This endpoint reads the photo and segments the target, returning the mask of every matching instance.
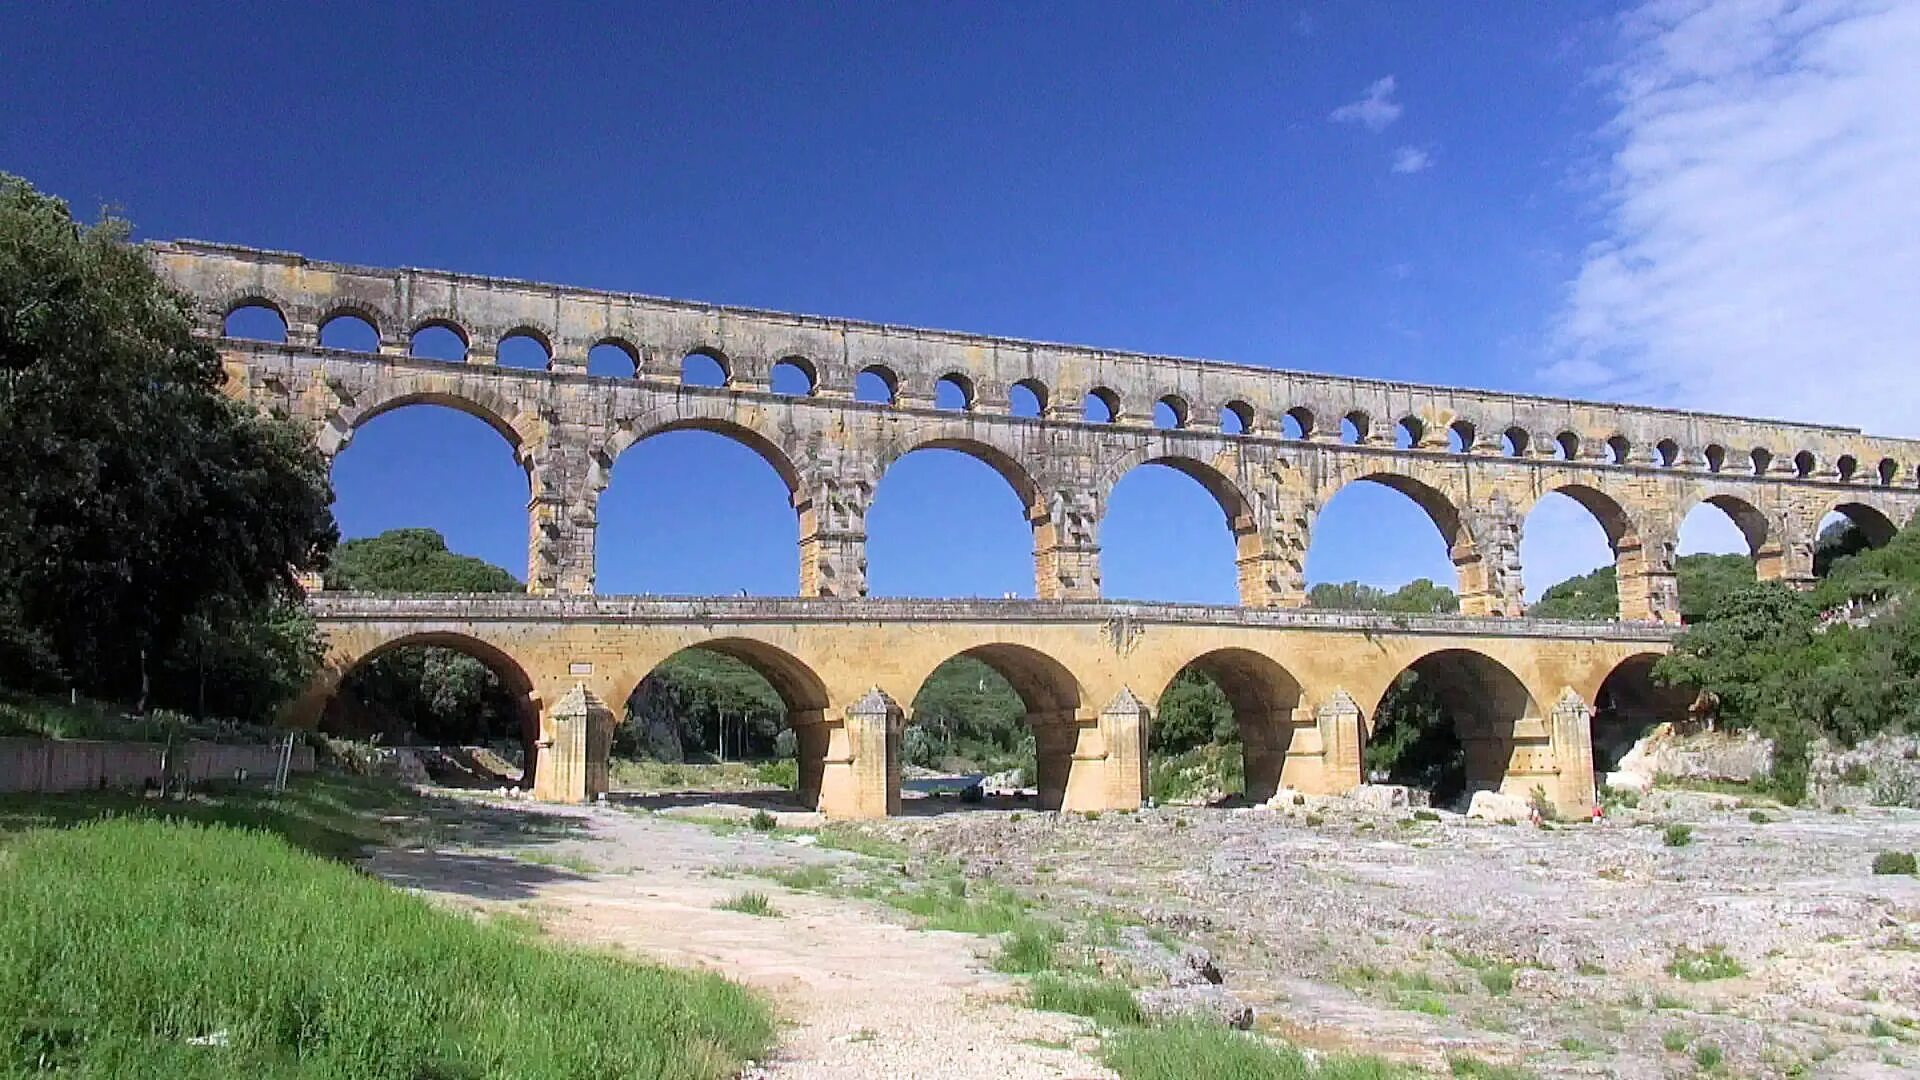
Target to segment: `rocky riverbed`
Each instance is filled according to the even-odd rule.
[[[1599,821],[1541,826],[1474,821],[1442,812],[1375,808],[1317,800],[1276,808],[1167,808],[1089,816],[994,808],[919,815],[865,826],[925,857],[956,861],[967,873],[1017,887],[1061,912],[1138,921],[1211,951],[1227,973],[1227,989],[1255,1009],[1257,1025],[1309,1046],[1390,1054],[1438,1067],[1456,1053],[1518,1064],[1544,1076],[1663,1077],[1709,1071],[1742,1076],[1891,1076],[1920,1074],[1920,879],[1872,873],[1876,853],[1920,849],[1920,812],[1874,809],[1840,813],[1792,809],[1715,794],[1657,791]]]

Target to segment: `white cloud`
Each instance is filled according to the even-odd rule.
[[[1560,354],[1543,378],[1578,391],[1722,411],[1844,423],[1886,433],[1920,433],[1920,143],[1920,6],[1905,0],[1650,0],[1623,19],[1623,60],[1606,73],[1617,103],[1606,186],[1604,238],[1587,251],[1556,328]]]
[[[1403,146],[1396,151],[1392,160],[1391,171],[1396,174],[1413,174],[1423,171],[1432,165],[1432,157],[1428,151],[1414,146]]]
[[[1392,124],[1401,115],[1402,107],[1392,99],[1396,86],[1395,76],[1388,75],[1372,83],[1359,99],[1337,108],[1328,115],[1331,121],[1341,123],[1359,123],[1374,132],[1380,132]]]

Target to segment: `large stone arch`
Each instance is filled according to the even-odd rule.
[[[522,448],[535,438],[530,417],[521,412],[516,401],[490,392],[469,393],[463,389],[436,389],[396,386],[383,393],[379,391],[355,395],[352,404],[344,404],[333,409],[322,423],[317,441],[323,453],[331,459],[347,447],[358,429],[378,417],[409,407],[424,406],[448,408],[480,420],[502,437],[513,452],[525,464]]]
[[[811,809],[820,807],[829,759],[835,757],[834,735],[841,732],[838,757],[849,760],[853,755],[839,724],[832,722],[830,690],[812,663],[781,646],[749,635],[732,635],[690,642],[649,655],[645,668],[627,666],[609,680],[610,694],[608,704],[623,723],[627,703],[641,683],[670,658],[692,650],[704,650],[740,661],[767,681],[784,706],[787,724],[797,736],[798,783],[796,793],[801,803]]]
[[[969,657],[985,664],[1001,675],[1019,696],[1026,710],[1026,720],[1035,735],[1039,805],[1047,810],[1072,806],[1075,786],[1091,788],[1105,781],[1096,768],[1083,771],[1082,764],[1098,739],[1098,725],[1090,720],[1080,680],[1060,661],[1032,645],[1001,639],[987,639],[951,652],[928,665],[925,660],[903,673],[901,701],[910,703],[937,667],[957,657]]]
[[[1596,783],[1618,766],[1619,760],[1645,732],[1660,723],[1684,723],[1696,692],[1686,687],[1660,685],[1653,677],[1653,668],[1663,654],[1649,651],[1630,654],[1606,670],[1587,698],[1594,706],[1591,724],[1592,757]]]
[[[1900,528],[1897,509],[1884,508],[1875,501],[1849,496],[1844,496],[1832,500],[1821,510],[1812,523],[1817,535],[1819,524],[1829,513],[1839,513],[1860,530],[1871,547],[1880,547],[1891,541]]]
[[[1464,783],[1467,794],[1488,789],[1527,798],[1535,786],[1544,787],[1551,797],[1559,788],[1553,756],[1552,739],[1540,706],[1520,676],[1497,658],[1473,648],[1446,646],[1425,650],[1402,665],[1368,704],[1363,702],[1359,719],[1360,757],[1364,762],[1368,743],[1380,729],[1380,711],[1391,688],[1408,671],[1435,694],[1464,753]]]
[[[1695,508],[1703,504],[1718,508],[1731,519],[1745,541],[1758,579],[1763,580],[1791,580],[1811,577],[1811,540],[1804,544],[1804,560],[1790,558],[1784,520],[1776,513],[1769,513],[1748,498],[1746,493],[1715,486],[1694,489],[1680,500],[1675,512],[1674,521],[1677,529]]]
[[[1476,503],[1455,493],[1454,476],[1460,465],[1448,459],[1424,477],[1387,469],[1370,469],[1331,479],[1322,485],[1315,503],[1322,508],[1350,485],[1366,481],[1394,490],[1412,500],[1436,527],[1454,566],[1462,614],[1472,615],[1521,615],[1521,591],[1517,569],[1517,552],[1521,515],[1500,490]]]
[[[915,453],[927,450],[956,451],[984,464],[1004,480],[1020,504],[1031,533],[1037,596],[1042,599],[1062,598],[1049,591],[1048,559],[1064,540],[1058,493],[1025,459],[1025,445],[1010,434],[999,435],[979,430],[962,419],[914,422],[896,439],[888,440],[873,466],[872,483],[865,493],[870,498],[884,481],[887,472],[898,462]]]
[[[328,634],[328,652],[308,687],[282,711],[281,723],[286,727],[319,731],[345,680],[369,663],[386,654],[409,647],[439,647],[461,653],[483,664],[499,679],[517,708],[524,751],[523,784],[531,785],[538,769],[538,744],[543,703],[541,690],[532,670],[508,648],[477,634],[446,630],[423,630],[382,637],[377,630],[365,634]]]
[[[1278,557],[1271,529],[1245,487],[1228,470],[1238,472],[1239,456],[1227,452],[1210,461],[1192,453],[1157,445],[1121,456],[1106,469],[1099,488],[1102,518],[1112,490],[1130,473],[1145,465],[1163,465],[1197,482],[1218,505],[1234,543],[1237,588],[1240,604],[1245,607],[1263,607],[1280,603],[1293,589],[1277,576]]]
[[[1674,523],[1643,524],[1618,496],[1591,482],[1563,481],[1545,486],[1524,511],[1528,516],[1546,494],[1565,495],[1587,512],[1601,528],[1614,559],[1618,595],[1617,612],[1621,620],[1677,622],[1679,617],[1677,586],[1674,574],[1675,546]]]
[[[1303,690],[1299,680],[1275,658],[1245,647],[1229,646],[1209,650],[1185,660],[1165,681],[1155,699],[1154,716],[1159,716],[1161,699],[1180,673],[1195,668],[1215,681],[1232,706],[1243,749],[1246,798],[1260,803],[1270,798],[1282,785],[1301,786],[1301,778],[1289,775],[1287,767],[1297,730],[1315,726],[1311,712],[1302,708]]]

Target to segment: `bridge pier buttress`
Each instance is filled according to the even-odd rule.
[[[901,807],[901,748],[905,727],[904,709],[890,696],[876,686],[847,708],[841,723],[823,722],[823,730],[810,736],[822,749],[821,777],[817,810],[833,819],[867,819],[899,814]]]
[[[1101,594],[1100,551],[1096,533],[1101,514],[1101,500],[1097,491],[1088,486],[1060,485],[1036,500],[1028,512],[1033,532],[1037,599],[1046,600],[1098,600]]]

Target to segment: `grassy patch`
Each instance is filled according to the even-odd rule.
[[[1063,937],[1057,929],[1036,921],[1030,921],[1013,929],[1002,946],[993,964],[996,971],[1012,974],[1035,974],[1054,970],[1055,964],[1055,949]]]
[[[1690,825],[1675,823],[1667,826],[1663,832],[1662,839],[1664,845],[1671,848],[1685,847],[1691,843],[1694,831]]]
[[[1717,1046],[1702,1043],[1694,1048],[1693,1059],[1696,1065],[1705,1070],[1711,1070],[1717,1068],[1723,1060],[1723,1053]]]
[[[1745,973],[1745,969],[1720,946],[1714,945],[1701,950],[1682,948],[1676,949],[1666,969],[1668,973],[1689,982],[1704,982],[1736,977]]]
[[[1398,1080],[1419,1075],[1377,1059],[1336,1057],[1313,1061],[1295,1049],[1264,1040],[1259,1037],[1214,1026],[1184,1023],[1118,1032],[1102,1045],[1105,1063],[1125,1080],[1186,1080],[1202,1076],[1214,1080]]]
[[[756,810],[749,820],[749,825],[755,832],[774,832],[778,827],[778,823],[774,816],[765,810]]]
[[[524,849],[513,852],[514,858],[531,864],[561,868],[583,874],[597,873],[600,868],[589,860],[578,856],[558,854],[534,849]]]
[[[1149,794],[1159,803],[1189,801],[1215,794],[1237,794],[1244,791],[1244,752],[1238,741],[1229,743],[1207,744],[1173,756],[1153,755],[1149,761]]]
[[[1668,1052],[1679,1053],[1685,1051],[1691,1041],[1688,1033],[1679,1029],[1670,1029],[1662,1034],[1662,1045]]]
[[[889,905],[923,918],[927,928],[973,934],[992,935],[1015,932],[1034,924],[1026,902],[1017,893],[999,886],[973,884],[957,876],[925,884],[919,888],[892,891],[880,898]]]
[[[745,891],[726,898],[714,905],[715,909],[762,917],[781,917],[781,914],[765,894],[755,891]]]
[[[818,845],[827,848],[847,851],[885,860],[895,861],[904,859],[908,853],[905,846],[897,842],[865,833],[856,826],[830,825],[820,829],[816,834]]]
[[[1533,1074],[1517,1066],[1493,1064],[1467,1054],[1455,1054],[1448,1057],[1449,1072],[1452,1076],[1474,1080],[1531,1080]]]
[[[1142,1017],[1131,990],[1123,983],[1111,980],[1043,973],[1036,976],[1028,986],[1028,1003],[1032,1008],[1087,1017],[1106,1027],[1140,1025]]]
[[[783,870],[768,872],[765,876],[786,887],[797,891],[820,892],[830,890],[837,881],[838,875],[834,867],[812,864]]]
[[[63,1071],[73,1075],[376,1077],[555,1077],[629,1075],[684,1078],[729,1076],[771,1044],[772,1014],[756,998],[718,978],[632,964],[612,956],[555,949],[510,924],[464,918],[258,832],[154,820],[123,819],[12,837],[0,873],[0,1070]]]

